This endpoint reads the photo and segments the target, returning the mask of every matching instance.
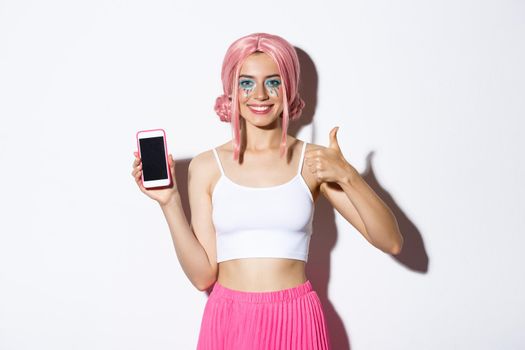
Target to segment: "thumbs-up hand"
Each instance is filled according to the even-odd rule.
[[[326,182],[335,182],[340,183],[347,180],[358,173],[353,166],[348,163],[344,157],[339,146],[337,138],[337,132],[340,127],[335,127],[330,131],[329,138],[329,146],[327,147],[317,145],[313,145],[305,153],[305,162],[309,169],[316,177],[319,183]]]

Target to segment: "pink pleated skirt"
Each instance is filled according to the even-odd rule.
[[[330,349],[329,337],[326,322],[321,303],[309,280],[302,284],[293,288],[267,292],[247,292],[229,289],[216,282],[205,306],[198,341],[197,350],[293,350],[297,349],[320,350]]]

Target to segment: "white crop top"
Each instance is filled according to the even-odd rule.
[[[226,176],[216,149],[213,151],[222,175],[216,184],[212,194],[212,203],[213,207],[212,218],[216,230],[217,254],[217,262],[235,259],[257,257],[264,257],[287,258],[307,261],[311,234],[314,209],[314,203],[311,192],[301,174],[306,145],[304,141],[297,172],[292,179],[283,184],[267,187],[249,187],[235,183]]]

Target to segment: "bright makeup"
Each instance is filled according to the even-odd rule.
[[[242,91],[244,97],[248,97],[254,90],[257,84],[255,80],[250,78],[243,77],[239,79],[239,87]],[[281,85],[280,79],[273,77],[265,79],[264,85],[267,91],[268,95],[274,97],[278,97],[279,86]]]
[[[248,97],[255,88],[256,83],[255,82],[253,79],[247,78],[241,78],[239,81],[239,87],[243,92],[244,97]]]

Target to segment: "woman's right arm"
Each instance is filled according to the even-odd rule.
[[[212,209],[211,200],[208,189],[208,177],[210,172],[204,169],[207,165],[205,159],[207,153],[202,153],[191,160],[188,171],[188,190],[190,202],[190,209],[192,214],[191,227],[183,210],[180,195],[175,183],[172,189],[148,190],[143,188],[140,180],[141,168],[137,167],[135,177],[142,192],[158,201],[169,227],[171,235],[178,259],[184,272],[194,286],[201,291],[205,290],[217,280],[217,268],[215,246],[215,232],[211,218]],[[169,161],[172,178],[175,179],[175,163],[170,154]]]

